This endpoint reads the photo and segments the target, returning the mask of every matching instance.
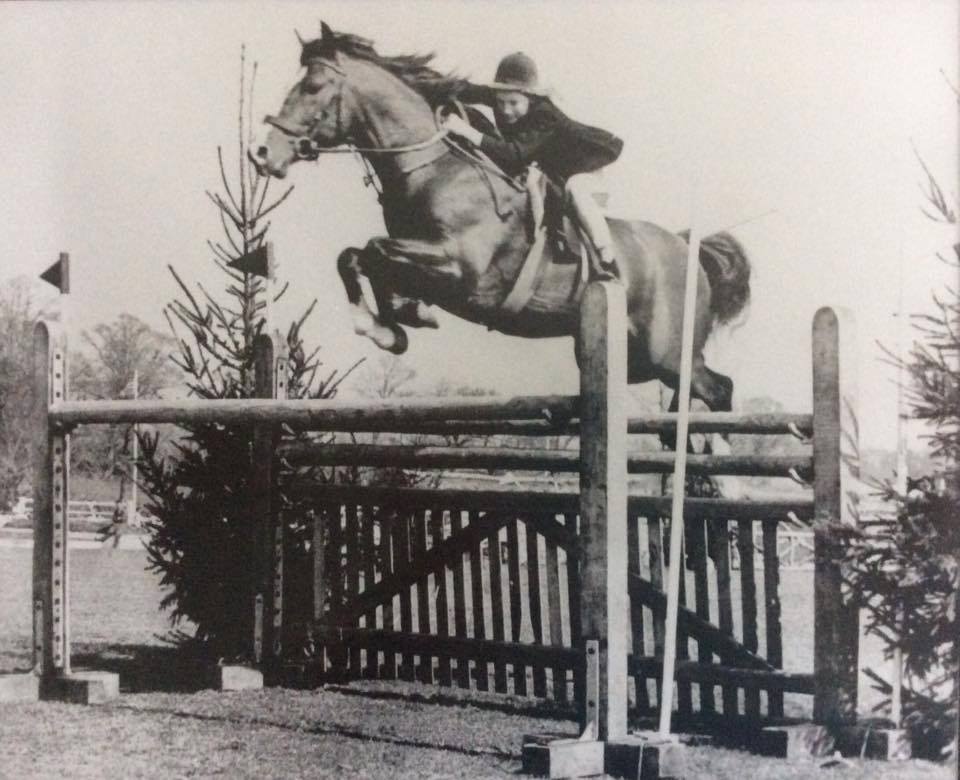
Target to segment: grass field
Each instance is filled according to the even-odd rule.
[[[155,578],[145,571],[144,553],[115,550],[77,550],[72,553],[72,606],[75,665],[120,671],[124,695],[118,703],[92,708],[48,703],[4,706],[0,713],[0,778],[174,778],[185,777],[270,778],[354,777],[401,778],[440,777],[488,778],[519,777],[521,736],[525,733],[555,731],[573,735],[575,727],[568,714],[524,699],[397,683],[358,683],[312,691],[279,690],[222,694],[203,689],[193,669],[159,639],[169,626],[157,607],[161,593]],[[0,548],[0,670],[11,670],[28,663],[30,640],[30,550]],[[688,750],[689,778],[806,778],[825,774],[814,762],[765,760],[739,752],[694,746]],[[803,644],[809,635],[808,585],[789,574],[783,582],[785,652],[795,660],[808,656]],[[827,773],[835,778],[948,778],[952,770],[915,760],[902,765],[854,761]]]

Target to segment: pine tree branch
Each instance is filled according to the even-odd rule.
[[[240,212],[240,209],[230,187],[226,176],[222,150],[222,147],[218,145],[217,150],[221,180],[225,189],[226,193],[236,212]]]
[[[205,193],[212,202],[217,206],[218,210],[224,214],[226,214],[235,225],[238,230],[242,230],[243,226],[241,220],[222,199],[219,195],[206,190]]]
[[[260,220],[284,202],[295,189],[295,185],[290,185],[288,188],[275,202],[258,214],[258,220]]]
[[[232,235],[227,223],[222,209],[219,214],[224,233],[230,244],[239,257],[247,253],[237,244]],[[237,228],[243,238],[244,235],[244,228]],[[241,245],[243,242],[241,239]]]

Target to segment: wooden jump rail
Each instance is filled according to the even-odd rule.
[[[493,510],[499,507],[580,514],[579,533],[564,525],[552,530],[556,544],[575,544],[580,567],[576,624],[582,643],[574,652],[587,665],[579,703],[582,732],[599,745],[614,745],[626,737],[627,677],[653,662],[642,656],[627,664],[628,595],[638,587],[628,575],[628,513],[646,513],[654,519],[669,514],[670,497],[628,496],[627,473],[666,473],[671,459],[660,453],[628,453],[628,433],[658,434],[676,428],[676,414],[630,415],[626,407],[626,345],[621,324],[626,311],[622,288],[613,282],[590,285],[582,303],[581,342],[584,346],[580,395],[438,400],[414,399],[372,404],[286,399],[286,356],[278,343],[262,335],[256,342],[256,399],[67,402],[66,340],[55,326],[39,322],[35,331],[36,389],[43,402],[35,410],[34,676],[47,694],[96,701],[116,692],[115,678],[77,675],[70,669],[69,570],[65,509],[68,500],[69,432],[76,425],[131,423],[253,425],[252,513],[262,520],[250,542],[260,555],[244,598],[252,599],[251,657],[259,664],[280,654],[283,622],[283,522],[277,492],[279,469],[276,456],[320,464],[400,465],[415,468],[508,468],[580,473],[580,494],[546,493],[362,488],[363,501]],[[790,514],[816,525],[814,675],[785,679],[782,690],[813,690],[815,722],[828,725],[851,723],[856,713],[858,614],[843,596],[830,525],[855,522],[851,498],[857,465],[854,387],[848,375],[851,328],[837,312],[822,308],[814,320],[814,414],[693,414],[689,430],[699,432],[803,435],[812,438],[813,456],[690,456],[691,472],[768,476],[804,473],[812,478],[813,497],[769,501],[693,498],[686,500],[688,517],[748,522],[763,519],[765,541]],[[280,423],[305,431],[507,434],[539,436],[579,434],[579,450],[279,444]],[[347,486],[283,484],[283,492],[333,502],[356,498],[358,489]],[[681,679],[712,674],[680,661]],[[742,679],[760,680],[770,669],[736,670]],[[703,622],[698,615],[681,613],[682,620]],[[451,654],[467,652],[458,645]],[[721,630],[713,640],[725,641]]]

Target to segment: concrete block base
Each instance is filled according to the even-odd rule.
[[[835,738],[826,727],[812,724],[800,724],[802,725],[768,727],[750,735],[750,738],[745,740],[743,746],[752,753],[763,756],[787,758],[806,757],[821,757],[831,755],[835,748]]]
[[[71,703],[91,705],[113,701],[119,698],[119,675],[111,672],[93,671],[76,671],[54,679],[44,686],[44,698],[50,698]]]
[[[226,691],[261,690],[264,686],[263,674],[260,670],[245,666],[233,665],[218,665],[215,670],[214,686],[217,690]]]
[[[39,701],[39,677],[32,672],[0,674],[0,703],[29,702]]]
[[[686,777],[686,763],[685,748],[675,736],[663,737],[655,732],[638,732],[623,738],[606,743],[605,760],[605,773],[610,776],[630,780],[668,780]]]
[[[860,757],[883,760],[906,760],[912,757],[912,747],[908,733],[901,729],[893,729],[877,728],[866,725],[845,726],[836,731],[836,748],[844,757]]]
[[[522,765],[524,773],[552,778],[576,778],[600,776],[604,774],[605,757],[604,752],[604,743],[590,740],[581,740],[564,736],[545,734],[524,736],[522,750]]]

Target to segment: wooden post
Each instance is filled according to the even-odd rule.
[[[814,488],[815,507],[814,664],[814,722],[828,726],[852,723],[856,720],[858,668],[859,610],[842,591],[841,567],[838,562],[842,549],[829,529],[841,525],[855,525],[858,519],[857,481],[859,477],[858,425],[855,373],[854,322],[849,312],[823,307],[816,313],[813,323],[813,446],[815,465]]]
[[[253,658],[259,664],[264,658],[277,659],[282,651],[281,639],[283,615],[283,579],[284,557],[283,519],[279,508],[275,491],[274,457],[277,437],[276,427],[268,423],[258,423],[253,430],[251,500],[254,528],[252,535],[256,547],[253,551],[256,570],[256,582],[254,596]],[[282,344],[273,334],[260,334],[254,342],[255,396],[262,398],[285,398],[287,390],[287,356]]]
[[[35,396],[33,434],[35,446],[33,468],[34,516],[33,595],[36,617],[34,623],[34,667],[45,681],[70,672],[69,595],[67,543],[68,539],[68,485],[69,437],[62,431],[53,429],[49,422],[48,409],[66,399],[67,385],[66,340],[64,331],[56,325],[40,321],[35,326],[33,347]]]
[[[599,641],[598,725],[595,738],[604,741],[621,739],[627,735],[627,645],[628,615],[627,566],[627,480],[626,457],[627,435],[626,392],[626,307],[623,286],[607,282],[590,284],[582,299],[579,347],[581,378],[581,440],[580,503],[582,552],[580,613],[584,647],[589,640]],[[582,732],[589,730],[587,702],[579,702]]]

